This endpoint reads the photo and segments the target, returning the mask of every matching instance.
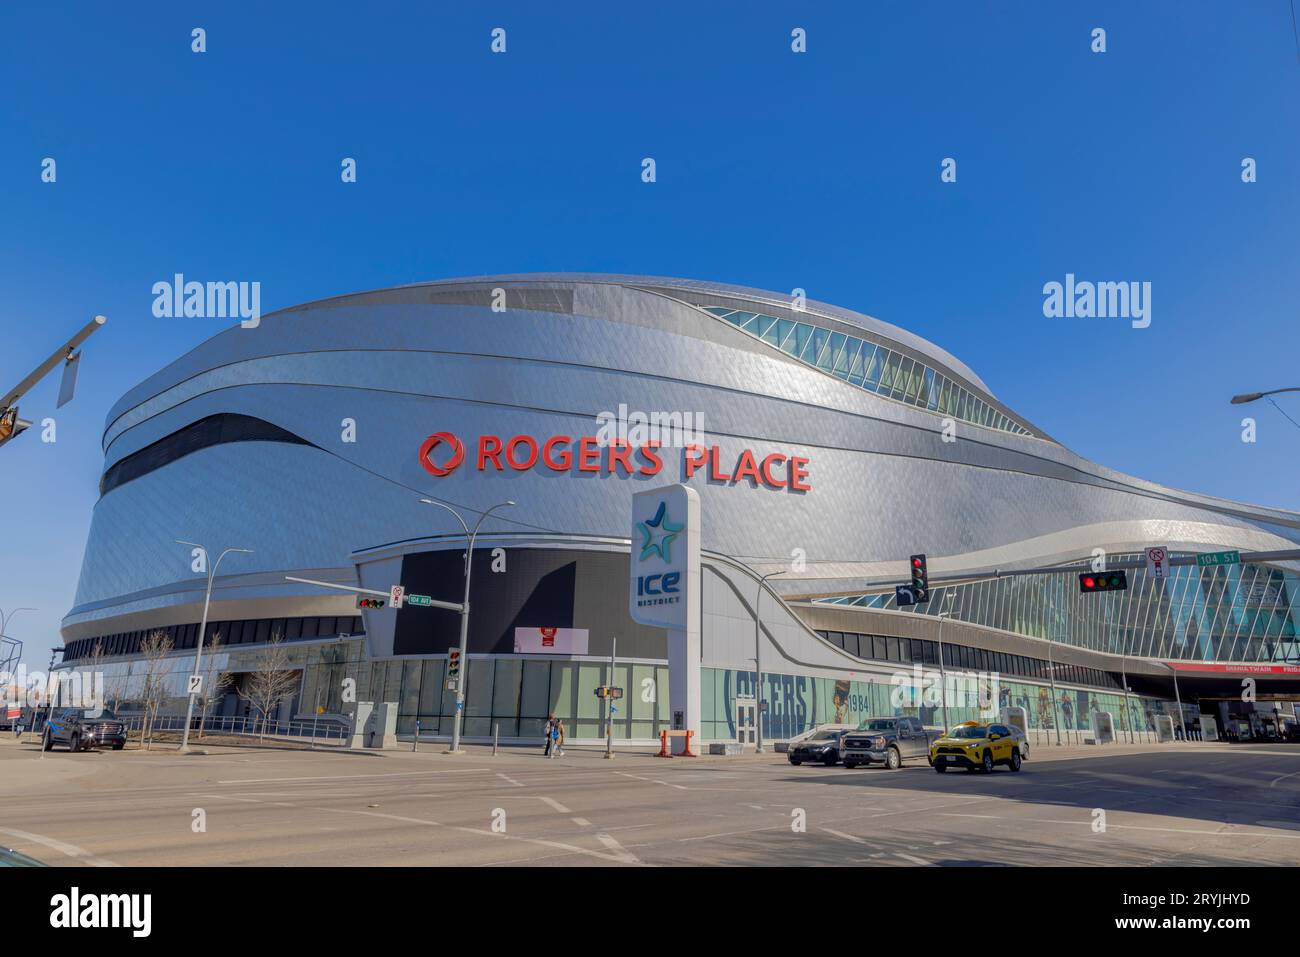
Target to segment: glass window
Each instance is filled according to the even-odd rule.
[[[890,395],[893,389],[894,383],[902,358],[899,354],[889,352],[886,358],[878,389],[879,394]]]
[[[793,334],[783,344],[783,350],[795,357],[799,357],[805,350],[812,337],[813,327],[803,323],[796,323]]]
[[[833,370],[833,374],[842,379],[847,379],[852,362],[860,350],[861,340],[849,338],[838,354]]]
[[[951,382],[945,377],[941,377],[939,396],[939,411],[945,414],[950,414],[951,410]]]
[[[750,324],[748,331],[762,337],[772,330],[776,323],[775,317],[763,315],[758,315],[753,323]]]
[[[861,347],[853,358],[848,373],[848,381],[852,384],[858,386],[862,385],[864,369],[864,359],[869,359],[875,347],[869,343],[862,343]]]
[[[804,362],[815,365],[821,353],[825,347],[830,337],[829,331],[819,327],[813,327],[811,339],[799,357]]]
[[[891,386],[890,397],[896,399],[902,399],[906,394],[910,381],[913,364],[913,360],[907,357],[900,356],[900,361]]]
[[[828,344],[819,357],[817,364],[823,371],[830,372],[835,368],[835,363],[847,337],[840,333],[831,333]]]
[[[881,347],[873,347],[875,351],[864,360],[864,373],[862,386],[869,391],[878,391],[879,383],[883,370],[883,366],[889,355],[888,350]]]
[[[787,353],[794,354],[796,350],[793,344],[796,337],[798,324],[791,320],[779,318],[776,325],[776,330],[773,335],[778,346]]]
[[[920,403],[924,405],[931,410],[936,410],[938,398],[935,387],[936,381],[936,374],[933,369],[926,367],[924,373],[924,378],[923,387],[920,396]]]

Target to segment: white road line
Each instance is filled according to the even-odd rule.
[[[507,775],[498,771],[497,776],[508,783],[513,786],[520,787],[526,786]]]
[[[581,827],[586,827],[591,826],[591,822],[584,818],[580,817],[573,817],[572,820],[575,824]]]
[[[463,773],[488,772],[489,768],[457,768],[421,771],[398,772],[370,775],[348,775],[314,776],[218,780],[216,784],[276,783],[306,781],[341,780],[371,780],[383,778],[415,776],[422,775]]]
[[[641,861],[634,855],[628,851],[615,839],[610,835],[606,833],[600,833],[596,835],[597,840],[607,848],[619,855],[620,859],[627,863],[637,864],[640,865]]]
[[[81,847],[31,832],[15,829],[0,828],[0,834],[6,834],[16,838],[50,848],[70,857],[98,867],[116,867],[117,865],[112,862],[94,855]]]
[[[895,856],[915,864],[923,866],[934,866],[933,863],[921,858],[901,852],[896,852]]]
[[[641,863],[625,851],[620,854],[609,854],[556,841],[516,835],[479,828],[446,824],[432,820],[384,813],[375,811],[296,804],[282,804],[286,806],[325,813],[348,814],[391,820],[403,823],[415,824],[503,840],[523,842],[622,863]],[[241,800],[229,795],[200,795],[208,798],[220,800]],[[597,835],[603,844],[609,846],[601,836]],[[248,803],[277,803],[251,801]],[[608,835],[604,835],[610,841],[614,841]]]
[[[1279,776],[1270,781],[1269,787],[1274,787],[1279,782],[1286,779],[1300,774],[1300,770]]]
[[[952,812],[941,812],[939,816],[947,816],[965,818],[973,818],[986,819],[1001,820],[1001,816],[993,815],[963,814]]]
[[[856,843],[870,846],[870,842],[849,834],[828,828],[823,827],[820,829],[834,836]]]
[[[570,813],[570,809],[552,798],[543,796],[536,798],[545,803],[557,812],[566,814]]]

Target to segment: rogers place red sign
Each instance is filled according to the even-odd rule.
[[[630,476],[655,476],[663,470],[665,450],[654,440],[635,446],[616,438],[603,445],[595,436],[554,435],[542,441],[530,435],[501,436],[481,434],[475,443],[473,460],[477,471],[529,471],[539,466],[554,472],[580,472]],[[689,444],[682,449],[682,475],[685,480],[702,471],[710,482],[732,484],[747,482],[753,487],[810,491],[808,458],[775,452],[762,457],[745,448],[733,462],[723,459],[720,447]],[[422,468],[435,477],[443,477],[455,471],[466,458],[466,445],[451,432],[438,432],[429,436],[420,446],[418,458]]]

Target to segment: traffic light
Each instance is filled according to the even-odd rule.
[[[929,602],[930,597],[926,556],[922,554],[911,555],[910,561],[911,573],[911,589],[913,593],[915,603]]]
[[[1080,593],[1127,590],[1128,585],[1126,573],[1123,569],[1100,573],[1079,573]]]
[[[457,649],[451,649],[448,653],[448,662],[447,679],[449,682],[458,680],[460,669],[460,651]]]
[[[386,600],[381,598],[367,597],[358,596],[355,606],[359,609],[383,609],[386,605]]]

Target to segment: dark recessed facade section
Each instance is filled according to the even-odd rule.
[[[214,636],[220,635],[223,648],[249,644],[265,644],[278,635],[285,641],[298,641],[347,635],[353,638],[365,634],[361,616],[325,617],[314,616],[230,621],[209,621],[204,646],[210,648]],[[101,643],[104,657],[138,655],[144,638],[152,632],[162,632],[170,639],[174,650],[196,649],[199,623],[190,623],[152,628],[75,640],[65,645],[63,661],[68,662],[93,656],[96,643]]]
[[[474,551],[471,577],[469,654],[513,654],[515,628],[588,628],[589,654],[608,655],[612,636],[617,636],[619,657],[665,658],[667,641],[663,631],[634,623],[628,614],[628,555],[570,549],[509,548],[494,556],[494,549],[480,548]],[[407,604],[396,613],[393,651],[397,655],[443,654],[459,644],[460,616],[457,612]],[[426,595],[436,600],[459,603],[463,597],[463,550],[452,549],[405,555],[401,575],[408,594]]]
[[[122,459],[105,472],[100,483],[101,496],[126,483],[141,477],[189,454],[215,445],[246,441],[265,441],[304,445],[312,445],[304,439],[262,419],[235,413],[223,413],[201,419]]]
[[[944,666],[952,669],[998,673],[1005,676],[1019,676],[1050,681],[1054,672],[1057,681],[1103,688],[1122,688],[1119,678],[1112,673],[1092,668],[1070,664],[1052,663],[1048,660],[944,642]],[[820,636],[850,654],[866,660],[883,661],[909,665],[938,666],[938,646],[936,642],[922,639],[822,630],[817,631]]]

